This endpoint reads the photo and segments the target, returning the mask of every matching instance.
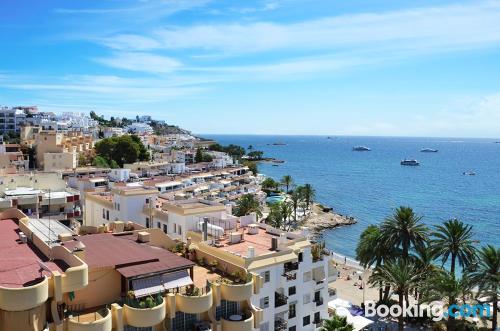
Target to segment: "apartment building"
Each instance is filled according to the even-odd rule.
[[[28,155],[23,154],[20,144],[0,144],[0,170],[4,173],[15,173],[29,170],[29,160]]]
[[[80,193],[74,189],[66,187],[66,182],[62,179],[60,174],[54,173],[23,173],[0,176],[0,211],[12,208],[17,208],[28,215],[37,215],[42,218],[49,217],[59,220],[67,220],[81,216]]]
[[[133,221],[147,228],[152,226],[150,214],[146,211],[155,203],[155,200],[159,193],[157,189],[153,187],[116,185],[109,191],[86,192],[85,197],[84,220],[84,224],[90,226],[95,226],[112,222],[118,220],[129,221]]]
[[[53,169],[58,166],[58,163],[54,162],[53,157],[60,161],[59,165],[60,169],[70,169],[75,168],[74,160],[78,156],[72,157],[67,155],[64,153],[81,154],[90,154],[94,147],[94,141],[92,136],[83,134],[79,132],[74,132],[62,133],[54,131],[40,131],[35,137],[34,143],[36,146],[37,159],[39,168],[45,169],[46,162],[45,157],[45,153],[52,153],[49,160],[47,160],[47,167]],[[63,159],[66,163],[62,163]]]
[[[336,279],[337,271],[330,262],[327,252],[323,251],[320,245],[312,243],[308,238],[308,232],[305,227],[300,233],[287,233],[265,224],[256,223],[254,214],[239,218],[232,216],[226,206],[213,202],[198,200],[186,200],[188,201],[164,202],[163,209],[168,213],[167,232],[170,237],[189,243],[196,253],[197,259],[203,258],[206,264],[216,265],[221,271],[242,268],[246,273],[259,274],[263,281],[261,290],[251,296],[251,306],[260,308],[261,323],[255,326],[255,330],[315,330],[321,326],[322,319],[328,318],[327,303],[330,297],[328,283]]]
[[[26,115],[23,109],[6,107],[0,107],[0,133],[19,133],[22,125],[25,121]]]

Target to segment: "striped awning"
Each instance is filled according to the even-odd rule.
[[[186,270],[182,270],[184,271],[180,271],[163,275],[163,286],[166,290],[191,285],[194,283]]]

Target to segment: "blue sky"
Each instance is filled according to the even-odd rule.
[[[500,1],[488,1],[367,1],[265,0],[260,1],[156,0],[43,1],[1,0],[0,8],[0,105],[37,105],[44,111],[95,111],[104,115],[133,117],[137,114],[148,114],[199,133],[373,135],[470,137],[500,137]]]

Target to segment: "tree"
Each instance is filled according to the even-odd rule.
[[[285,187],[286,187],[286,191],[284,192],[288,193],[289,191],[289,186],[290,188],[293,184],[293,178],[289,175],[284,175],[281,180],[281,184]]]
[[[400,307],[403,308],[405,294],[407,293],[417,286],[418,283],[421,276],[418,270],[414,264],[404,259],[399,259],[395,262],[391,261],[375,269],[369,280],[369,284],[385,284],[393,288],[394,292],[398,294],[398,299]],[[399,330],[404,331],[404,318],[402,313],[398,318]]]
[[[293,211],[294,217],[294,222],[297,223],[297,210],[299,207],[300,203],[302,200],[302,196],[300,190],[298,191],[296,190],[290,194],[290,199]]]
[[[195,163],[198,163],[203,162],[203,154],[201,148],[199,148],[196,150],[195,159]]]
[[[276,190],[279,186],[279,183],[278,183],[273,179],[269,177],[267,177],[261,184],[263,190],[267,190],[272,191]]]
[[[457,303],[457,298],[465,298],[471,294],[470,279],[466,276],[462,277],[462,279],[456,279],[454,275],[447,271],[443,271],[438,273],[424,284],[423,291],[423,302],[442,301],[449,307]],[[456,320],[451,314],[447,321],[447,331],[456,330]]]
[[[255,195],[250,193],[244,195],[239,198],[236,204],[236,208],[235,213],[236,216],[244,216],[249,214],[253,212],[256,213],[258,219],[262,217],[262,207],[259,201],[257,200]]]
[[[290,220],[291,216],[292,216],[293,210],[291,203],[287,201],[283,201],[277,204],[280,206],[282,217],[283,215],[284,226],[284,230],[288,231],[292,228],[293,224]]]
[[[498,303],[498,298],[500,287],[500,248],[491,245],[487,245],[480,250],[478,254],[478,261],[473,271],[470,272],[471,283],[478,287],[478,296],[485,297],[487,298],[489,303],[492,303],[493,310],[492,319],[492,330],[496,330],[498,323]]]
[[[348,323],[346,317],[344,317],[335,315],[329,319],[323,320],[322,326],[319,331],[350,331],[354,330],[354,329],[353,325]]]
[[[267,223],[274,227],[274,228],[281,229],[284,227],[284,218],[282,212],[282,210],[280,204],[282,203],[275,203],[271,205],[270,206],[270,211],[267,218]]]
[[[428,231],[426,226],[422,223],[421,224],[422,217],[415,214],[411,208],[402,206],[395,209],[395,213],[384,221],[381,226],[381,230],[383,238],[389,245],[395,248],[402,248],[402,257],[407,260],[409,256],[409,251],[411,247],[422,247],[427,239],[427,235]]]
[[[262,160],[264,152],[260,151],[252,151],[247,154],[247,156],[252,160]]]
[[[133,135],[124,135],[119,137],[112,137],[103,139],[96,143],[95,147],[96,155],[104,158],[109,165],[111,165],[113,160],[119,167],[123,167],[124,163],[133,163],[137,161],[142,161],[149,160],[149,154],[138,137]]]
[[[383,262],[392,258],[393,256],[391,248],[387,247],[382,239],[382,235],[379,227],[375,225],[370,225],[361,233],[356,250],[356,258],[365,269],[375,266],[376,268],[381,266]],[[379,283],[379,301],[382,301],[382,283]],[[387,293],[390,292],[388,288]]]
[[[104,157],[97,155],[99,156],[94,157],[92,164],[93,166],[101,168],[110,168],[110,166],[106,159]],[[83,163],[82,165],[84,165]]]
[[[249,161],[247,160],[242,163],[243,165],[248,167],[251,172],[255,175],[259,174],[258,173],[258,170],[257,163],[253,161]]]
[[[311,184],[305,184],[301,190],[303,196],[303,200],[304,200],[308,209],[309,209],[315,197],[315,190],[312,186]]]
[[[463,222],[457,219],[452,219],[447,221],[442,225],[437,225],[431,235],[433,238],[430,245],[437,255],[441,257],[443,265],[451,258],[451,265],[450,270],[452,275],[455,275],[456,261],[463,268],[469,266],[474,260],[476,256],[476,250],[474,246],[473,237],[472,226],[464,224]]]

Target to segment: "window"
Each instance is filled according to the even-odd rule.
[[[264,283],[266,283],[270,281],[270,271],[266,271],[262,273],[261,272],[261,276],[263,277],[264,280]]]
[[[296,294],[296,287],[294,286],[290,287],[288,289],[288,295],[291,296]]]
[[[105,219],[106,217],[105,209],[103,209],[102,212],[102,218]]]
[[[309,315],[304,317],[303,318],[303,326],[306,326],[310,324],[310,317]]]
[[[304,272],[303,277],[304,282],[306,282],[311,281],[312,277],[312,275],[311,271],[307,271],[309,272]]]
[[[168,233],[168,228],[167,224],[163,224],[163,231],[164,233]]]
[[[288,329],[290,331],[296,331],[296,326],[293,326]]]
[[[260,301],[260,308],[263,309],[268,308],[269,306],[269,297],[267,296],[268,297],[261,298]]]
[[[314,323],[317,324],[321,322],[320,313],[321,312],[316,312],[314,315]]]
[[[157,222],[157,228],[160,228],[161,230],[161,223],[159,222]]]
[[[109,210],[106,210],[106,220],[110,221],[109,220]]]
[[[181,235],[182,235],[182,228],[179,224],[178,229],[178,234]]]
[[[308,294],[304,294],[303,299],[303,304],[307,304],[310,303],[311,299],[311,297],[309,293]]]
[[[298,255],[298,262],[303,262],[303,254],[301,251]]]
[[[289,306],[289,313],[288,317],[289,319],[297,317],[296,316],[296,303],[290,303]]]
[[[149,225],[149,220],[150,222],[149,217],[146,217],[145,222],[146,220],[146,228],[147,228],[151,227]]]
[[[149,204],[149,198],[146,198],[145,203],[148,204]]]
[[[177,225],[178,224],[174,223],[174,233],[177,233]]]

